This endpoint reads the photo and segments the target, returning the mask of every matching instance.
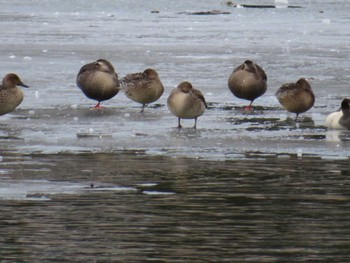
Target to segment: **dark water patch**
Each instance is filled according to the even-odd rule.
[[[240,4],[235,7],[238,7],[248,8],[261,9],[271,9],[280,8],[279,6],[275,5],[260,5],[244,4]],[[284,6],[287,8],[302,8],[302,6],[288,5],[289,6]]]
[[[274,118],[258,117],[253,117],[249,118],[245,117],[243,118],[228,118],[229,122],[230,122],[236,125],[240,125],[246,123],[258,124],[267,125],[273,123],[274,123],[279,120],[278,118]]]
[[[258,4],[237,4],[232,1],[227,1],[225,4],[228,6],[232,7],[243,8],[262,9],[267,9],[284,8],[302,8],[302,6],[296,5],[289,5],[285,4],[279,5]]]
[[[288,117],[284,120],[279,120],[278,126],[288,126],[294,128],[315,128],[315,122],[312,118],[308,117],[300,117],[297,119],[289,117]]]
[[[335,160],[329,161],[313,157],[283,156],[279,154],[259,152],[251,152],[246,155],[249,159],[215,162],[184,158],[173,158],[148,156],[143,152],[130,152],[116,154],[50,155],[35,155],[24,157],[26,161],[31,160],[32,164],[20,162],[21,158],[8,158],[1,168],[15,168],[11,163],[16,163],[14,179],[18,180],[42,177],[58,183],[62,180],[87,186],[89,181],[102,187],[69,194],[50,195],[50,200],[42,201],[36,196],[29,200],[2,200],[0,219],[1,229],[1,253],[2,260],[59,261],[71,260],[87,262],[92,260],[132,262],[149,261],[173,261],[175,255],[177,262],[201,262],[205,261],[238,262],[254,261],[265,262],[304,262],[310,260],[333,262],[346,262],[348,258],[349,215],[349,160]],[[104,191],[104,186],[113,188],[113,184],[128,187],[139,191]],[[32,170],[46,167],[51,170],[39,175]]]
[[[1,13],[0,16],[0,21],[4,21],[9,22],[9,21],[24,22],[24,21],[27,22],[31,20],[33,20],[34,15],[29,15],[17,13],[18,14],[13,13],[11,14]]]
[[[179,14],[196,15],[222,15],[231,14],[231,12],[219,10],[212,10],[208,11],[202,11],[186,12],[180,12]]]
[[[231,104],[225,104],[214,102],[207,102],[208,109],[212,109],[227,110],[231,110],[236,109],[236,106]]]
[[[93,130],[89,131],[91,132],[78,132],[77,135],[78,138],[102,138],[100,139],[105,138],[112,138],[112,134],[108,134],[97,132],[96,132]]]
[[[304,134],[299,136],[293,135],[295,136],[291,136],[289,137],[293,139],[308,140],[324,140],[326,139],[326,135],[322,134]]]
[[[241,115],[236,117],[226,117],[225,120],[234,125],[239,129],[243,128],[248,131],[281,131],[286,130],[290,131],[304,129],[302,130],[310,129],[314,130],[325,131],[325,127],[319,126],[315,126],[315,122],[310,118],[306,117],[297,121],[292,118],[288,118],[282,121],[280,118],[266,117],[259,114],[254,115],[248,114],[251,116],[247,117],[245,115]],[[249,125],[249,128],[244,126]]]
[[[229,103],[226,103],[208,102],[208,109],[214,109],[227,111],[229,110],[233,110],[238,111],[242,113],[251,114],[261,114],[265,111],[276,111],[281,109],[279,107],[267,106],[253,105],[253,110],[247,110],[245,106],[240,106]],[[249,104],[248,102],[247,106]]]
[[[155,109],[165,107],[165,104],[159,103],[153,103],[149,105],[147,105],[147,108],[150,108]]]
[[[0,136],[0,141],[5,140],[3,141],[14,140],[22,140],[23,142],[23,138],[19,138],[15,136],[7,135],[9,136]]]
[[[160,103],[150,103],[152,104],[147,104],[144,109],[144,114],[147,114],[147,111],[149,111],[153,109],[160,109],[165,107],[167,105]],[[140,104],[137,105],[135,102],[135,105],[132,107],[127,109],[130,109],[128,110],[132,109],[133,110],[129,112],[133,112],[138,109],[139,109],[139,113],[141,113],[142,105]]]
[[[324,126],[320,125],[316,125],[315,121],[312,118],[308,117],[301,118],[297,120],[289,117],[288,118],[284,120],[278,119],[276,121],[272,120],[270,124],[272,124],[265,129],[269,130],[275,130],[275,131],[287,129],[291,131],[296,130],[294,131],[303,130],[311,130],[314,132],[324,132],[328,129]]]

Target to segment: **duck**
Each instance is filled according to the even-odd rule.
[[[76,82],[77,86],[81,89],[85,96],[98,102],[93,108],[99,109],[103,107],[100,105],[101,101],[109,100],[119,93],[120,87],[119,83],[118,76],[112,64],[107,60],[103,59],[99,59],[95,61],[82,66],[77,75]]]
[[[203,114],[208,106],[204,97],[202,93],[197,89],[193,87],[191,83],[187,81],[182,81],[176,88],[172,90],[167,100],[167,104],[168,108],[172,114],[178,117],[178,128],[181,129],[182,127],[181,123],[181,119],[196,119],[193,127],[195,130],[197,126],[197,118]]]
[[[16,108],[20,105],[23,100],[24,96],[22,91],[18,86],[24,87],[25,88],[29,88],[29,86],[23,83],[19,77],[19,76],[14,73],[10,73],[6,75],[5,76],[2,81],[2,85],[0,85],[0,115],[3,115],[13,111]]]
[[[276,93],[276,96],[279,102],[287,111],[292,113],[296,113],[295,121],[297,121],[299,114],[307,111],[312,108],[315,102],[315,96],[309,83],[307,79],[301,77],[297,82],[293,83],[286,83],[281,86]]]
[[[143,113],[146,105],[153,102],[157,101],[162,95],[164,91],[163,85],[156,70],[155,69],[147,68],[141,73],[135,73],[129,74],[120,80],[120,83],[125,93],[128,98],[134,101],[142,104],[141,114]]]
[[[346,98],[344,99],[343,99],[341,103],[341,107],[339,111],[329,114],[326,118],[326,125],[328,128],[335,129],[350,129],[350,99]]]
[[[267,88],[267,77],[263,68],[256,64],[250,60],[245,60],[243,64],[234,69],[229,77],[228,82],[228,86],[233,95],[240,99],[244,99],[250,101],[250,104],[244,109],[253,110],[252,105],[254,100],[261,96],[266,92]]]

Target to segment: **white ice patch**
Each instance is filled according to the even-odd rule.
[[[326,18],[322,20],[322,24],[329,25],[331,24],[331,20],[327,18]]]
[[[289,3],[288,0],[275,0],[275,4],[276,8],[283,8],[287,7]]]
[[[118,186],[112,185],[99,185],[98,183],[94,183],[92,186],[88,183],[85,184],[81,183],[61,182],[44,180],[0,180],[0,199],[23,200],[46,201],[52,200],[54,195],[67,194],[79,194],[85,191],[116,191],[120,192],[131,191],[136,191],[136,189],[131,187]]]

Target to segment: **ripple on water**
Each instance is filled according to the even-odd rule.
[[[11,162],[15,163],[17,173],[13,174],[14,178],[1,180],[2,211],[0,218],[2,225],[2,235],[7,241],[10,236],[19,235],[21,242],[2,242],[2,247],[6,246],[8,258],[16,259],[25,257],[34,261],[46,259],[54,252],[56,261],[74,257],[82,262],[97,256],[102,260],[115,259],[126,261],[141,261],[155,257],[163,261],[171,260],[175,254],[180,262],[211,260],[216,261],[229,261],[233,258],[239,261],[262,259],[268,262],[295,259],[295,251],[301,261],[311,258],[318,260],[335,258],[340,261],[345,258],[339,247],[346,247],[350,229],[346,226],[350,215],[348,191],[349,179],[348,160],[325,160],[318,157],[312,157],[260,152],[247,152],[245,158],[222,161],[208,161],[190,158],[171,158],[163,156],[154,156],[138,151],[109,154],[64,154],[32,156],[22,163],[16,158],[0,163],[4,169],[12,169]],[[38,180],[28,180],[36,177],[42,178]]]

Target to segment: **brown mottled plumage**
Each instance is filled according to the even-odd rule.
[[[229,88],[233,94],[237,97],[241,99],[249,100],[251,102],[247,108],[251,110],[253,101],[265,93],[267,89],[267,77],[263,69],[259,66],[250,60],[246,60],[246,61],[235,69],[234,69],[229,78],[228,83]]]
[[[315,97],[310,85],[308,81],[304,78],[300,78],[296,83],[287,83],[281,86],[276,94],[277,98],[282,106],[288,111],[296,114],[296,121],[299,114],[307,111],[313,106],[315,101]]]
[[[142,108],[141,112],[143,112],[146,105],[155,101],[159,99],[162,95],[165,90],[156,70],[152,69],[147,69],[142,73],[135,73],[126,75],[120,82],[125,91],[127,97],[134,101],[142,104]]]
[[[110,99],[116,95],[119,91],[119,85],[118,76],[110,62],[104,59],[100,59],[96,61],[85,65],[80,69],[80,70],[77,76],[76,82],[78,86],[88,98],[98,101],[95,108],[100,108],[100,102],[106,100]]]
[[[194,88],[191,83],[186,81],[179,84],[177,88],[173,89],[167,100],[167,105],[172,114],[178,117],[178,128],[182,128],[181,123],[180,124],[181,119],[195,119],[194,129],[196,128],[197,118],[202,115],[207,107],[207,104],[203,95],[200,91]]]
[[[0,85],[0,115],[3,115],[12,111],[23,101],[23,94],[22,90],[18,87],[16,86],[20,86],[28,88],[28,86],[21,81],[19,77],[15,74],[13,73],[9,73],[4,77],[2,81],[2,85]]]

